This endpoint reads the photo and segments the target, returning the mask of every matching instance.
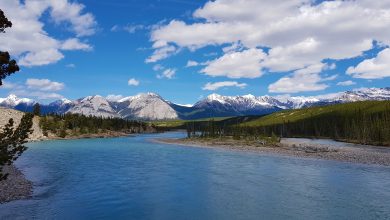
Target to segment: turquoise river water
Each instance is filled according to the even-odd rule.
[[[17,162],[18,166],[34,184],[34,196],[30,199],[0,205],[0,219],[230,219],[390,219],[390,167],[364,165],[312,159],[305,159],[273,155],[208,148],[187,147],[154,143],[153,138],[185,136],[183,133],[167,133],[163,134],[143,135],[133,137],[36,142],[28,144],[29,148]]]

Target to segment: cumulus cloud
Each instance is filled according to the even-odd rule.
[[[147,58],[145,62],[148,63],[153,63],[166,58],[173,54],[174,54],[177,52],[177,48],[174,46],[166,46],[164,47],[163,47],[156,49],[152,55],[148,58]]]
[[[6,29],[6,33],[0,35],[0,50],[8,51],[14,56],[19,57],[19,64],[25,66],[35,66],[51,64],[61,60],[64,56],[60,50],[86,50],[92,47],[82,42],[77,37],[89,36],[95,33],[96,26],[96,22],[92,14],[88,13],[83,13],[84,5],[77,3],[72,3],[67,0],[47,0],[37,1],[29,0],[25,1],[13,0],[1,0],[0,6],[7,16],[13,23],[13,28]],[[50,19],[56,23],[66,25],[70,31],[74,33],[77,38],[73,38],[61,40],[57,39],[44,30],[45,25],[43,22],[46,12],[49,12]]]
[[[337,85],[342,86],[349,86],[357,84],[356,83],[350,80],[345,81],[339,82],[338,81]]]
[[[132,78],[128,80],[128,85],[131,86],[138,86],[140,82],[137,80],[133,78]]]
[[[250,49],[239,52],[232,52],[228,53],[221,57],[216,59],[209,62],[208,66],[207,66],[200,71],[206,75],[213,76],[225,76],[231,78],[253,78],[260,77],[262,74],[260,61],[267,55],[259,49]]]
[[[274,83],[268,86],[269,92],[274,93],[293,93],[313,91],[318,91],[326,89],[329,86],[323,82],[333,80],[337,77],[331,76],[332,77],[322,78],[319,73],[328,65],[320,63],[322,64],[317,64],[309,66],[305,68],[295,71],[292,75],[283,77]]]
[[[27,79],[25,85],[30,89],[32,89],[44,91],[59,91],[63,89],[64,89],[65,85],[64,83],[56,82],[52,81],[48,79]]]
[[[235,81],[222,81],[224,82],[208,83],[202,88],[204,90],[208,90],[212,91],[217,90],[223,87],[233,87],[244,88],[248,85],[244,83],[239,83]]]
[[[75,2],[75,3],[70,2],[67,0],[46,0],[48,7],[51,7],[51,16],[57,23],[66,22],[71,23],[71,29],[76,33],[78,37],[83,36],[89,36],[94,34],[96,30],[95,31],[96,22],[94,16],[90,13],[83,13],[85,6],[81,4]]]
[[[390,46],[390,19],[388,19],[390,12],[390,3],[386,1],[352,0],[336,1],[322,1],[314,4],[312,0],[235,0],[217,0],[208,2],[193,13],[194,22],[188,23],[178,20],[173,20],[153,30],[150,39],[153,43],[154,53],[147,61],[154,62],[166,58],[184,48],[194,50],[208,46],[224,46],[223,55],[219,58],[209,62],[202,72],[208,75],[235,78],[247,77],[252,78],[261,76],[261,70],[265,69],[271,72],[287,72],[299,70],[329,60],[340,60],[360,56],[363,52],[373,48],[373,41],[377,41],[382,45]],[[370,79],[388,77],[389,69],[384,65],[387,51],[383,54],[379,54],[377,59],[365,61],[358,66],[347,71],[354,77]],[[312,82],[308,88],[302,89],[312,91],[325,88],[325,84],[313,82],[322,80],[319,73],[308,75]],[[265,54],[241,63],[235,60],[246,61],[243,59],[230,57],[234,55],[239,56],[248,51],[260,51]],[[282,78],[280,82],[290,82],[298,77],[291,76]],[[225,67],[232,65],[231,71]],[[332,64],[330,68],[336,68]]]
[[[175,75],[177,70],[175,69],[169,69],[171,68],[164,70],[162,73],[157,75],[157,78],[161,79],[163,78],[172,79]]]
[[[72,38],[63,42],[61,48],[63,50],[82,50],[87,51],[92,50],[92,47],[89,45],[85,43],[80,42],[80,40],[76,38]]]
[[[347,71],[347,75],[348,74],[355,78],[370,79],[379,79],[387,77],[390,77],[390,49],[388,48],[385,49],[378,53],[377,57],[371,59],[367,59],[358,64],[356,67],[349,67]]]

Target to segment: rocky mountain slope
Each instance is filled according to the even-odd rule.
[[[106,117],[104,118],[113,117],[120,117],[118,114],[112,107],[108,100],[104,98],[101,96],[95,95],[97,96],[89,96],[75,101],[66,112],[67,113],[78,114],[87,115],[91,115],[99,117]]]
[[[150,120],[173,119],[177,119],[178,115],[176,111],[171,107],[169,103],[164,100],[163,98],[156,94],[152,93],[148,93],[144,94],[140,94],[135,96],[127,97],[111,104],[115,107],[119,115],[124,118],[146,119]]]
[[[24,114],[23,112],[12,109],[0,107],[0,128],[3,128],[8,122],[10,118],[13,118],[15,122],[15,128],[20,122],[20,121]],[[39,118],[35,117],[33,120],[33,125],[32,129],[34,130],[32,134],[29,136],[29,140],[35,141],[38,140],[42,140],[46,138],[43,134],[42,131],[39,126]]]
[[[266,96],[261,96],[257,97],[252,95],[236,96],[223,96],[216,94],[212,94],[196,103],[192,106],[186,106],[173,103],[166,100],[157,94],[151,93],[140,94],[113,101],[97,95],[83,98],[73,101],[64,99],[45,105],[41,105],[41,109],[43,113],[74,113],[105,117],[118,117],[130,119],[151,120],[190,119],[195,119],[211,117],[218,117],[267,114],[285,109],[298,109],[307,107],[333,104],[369,100],[390,100],[390,87],[385,88],[368,88],[325,95],[312,97]],[[17,109],[23,111],[31,111],[36,101],[29,99],[19,98],[11,94],[9,97],[0,99],[0,106]]]

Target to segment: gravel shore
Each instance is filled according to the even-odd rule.
[[[0,184],[0,203],[10,202],[10,201],[23,199],[30,198],[32,194],[32,182],[26,179],[23,173],[14,166],[12,165],[10,166],[5,166],[3,170],[5,174],[6,173],[9,173],[7,180],[1,181]]]
[[[346,162],[390,166],[390,149],[376,148],[367,146],[367,148],[357,148],[348,146],[342,147],[336,147],[312,144],[308,145],[302,144],[297,145],[295,144],[279,143],[271,146],[252,141],[240,141],[229,139],[204,139],[194,138],[192,139],[157,139],[154,141],[162,143],[196,147],[219,148],[234,150],[248,151],[268,154],[272,154],[290,156],[305,158],[311,158],[341,161]]]

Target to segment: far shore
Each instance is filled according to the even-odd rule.
[[[87,134],[73,135],[68,135],[65,137],[64,138],[57,136],[50,135],[50,136],[43,139],[41,140],[63,140],[82,139],[103,138],[107,138],[124,137],[132,135],[136,135],[137,133],[124,132],[114,131],[106,131],[108,132],[96,133]]]
[[[255,152],[265,154],[270,154],[303,158],[310,158],[340,161],[345,162],[377,165],[390,166],[390,149],[387,151],[381,151],[371,147],[363,148],[358,148],[347,146],[338,147],[313,144],[298,144],[300,145],[285,143],[269,144],[265,144],[253,141],[222,139],[217,138],[213,139],[191,138],[173,139],[162,138],[158,139],[154,139],[155,142],[195,147],[208,148],[220,148],[232,150]]]

